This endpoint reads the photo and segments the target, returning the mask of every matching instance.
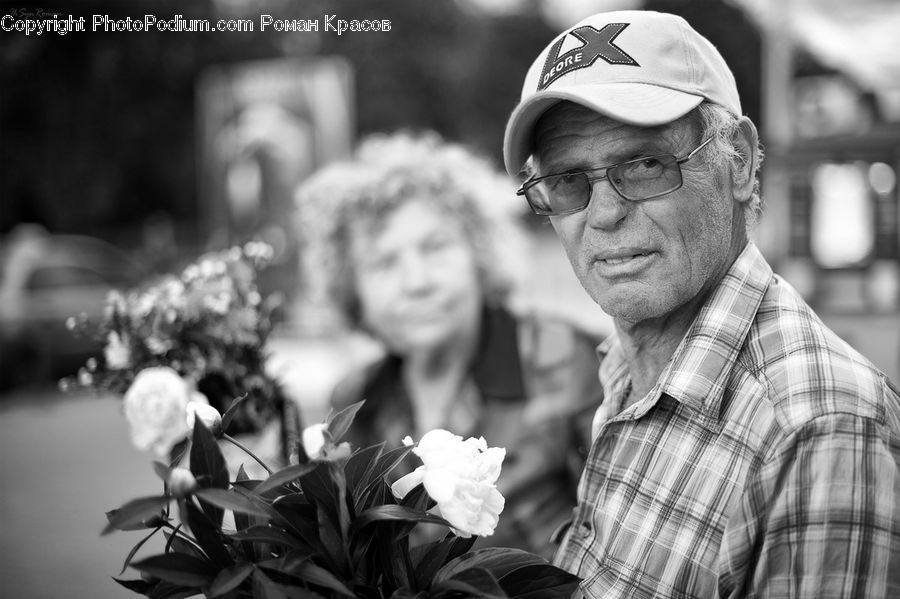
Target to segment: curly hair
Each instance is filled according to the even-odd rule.
[[[490,305],[504,304],[523,276],[523,236],[517,225],[514,211],[520,207],[514,194],[514,182],[484,159],[461,145],[444,142],[436,133],[402,133],[373,135],[362,141],[352,159],[325,167],[301,184],[296,193],[297,227],[308,263],[315,263],[316,275],[329,300],[340,309],[349,325],[360,326],[361,313],[355,283],[355,265],[350,251],[352,238],[358,231],[375,232],[393,212],[410,200],[426,200],[459,222],[472,249],[485,302]]]

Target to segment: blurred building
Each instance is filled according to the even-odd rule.
[[[892,100],[900,83],[894,76],[872,77],[864,52],[852,57],[853,43],[862,49],[873,42],[860,38],[866,29],[849,25],[855,21],[835,8],[834,21],[848,23],[846,31],[834,33],[825,24],[814,38],[800,29],[818,24],[818,16],[808,17],[811,2],[799,0],[785,3],[776,10],[764,2],[741,2],[750,6],[763,38],[762,83],[762,136],[766,149],[763,178],[766,213],[757,233],[760,246],[781,274],[805,296],[831,328],[887,372],[894,381],[900,379],[900,208],[897,180],[900,163],[900,113]],[[879,20],[878,3],[863,3],[854,10],[870,10],[866,20]],[[899,23],[900,13],[895,6],[884,13],[883,21]],[[900,55],[900,39],[890,36],[894,56]],[[900,62],[886,65],[885,75],[895,70],[900,75]]]

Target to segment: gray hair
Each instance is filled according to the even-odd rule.
[[[355,267],[350,250],[354,236],[360,231],[375,232],[389,215],[410,200],[426,200],[459,222],[472,249],[485,301],[492,306],[504,304],[524,275],[524,236],[517,225],[512,202],[517,205],[513,181],[483,158],[460,145],[445,142],[435,133],[404,133],[373,135],[362,142],[351,160],[331,165],[319,171],[301,185],[296,192],[296,222],[307,264],[313,264],[306,274],[307,284],[318,285],[353,327],[360,325],[361,312],[355,286]]]
[[[747,164],[745,163],[753,158],[744,154],[736,145],[735,138],[739,130],[741,119],[720,105],[704,102],[694,111],[701,127],[701,139],[713,138],[704,154],[705,160],[715,168],[736,167]],[[752,166],[753,191],[749,200],[744,206],[744,218],[748,230],[757,222],[763,207],[760,191],[759,173],[764,156],[764,148],[758,143],[756,159]]]

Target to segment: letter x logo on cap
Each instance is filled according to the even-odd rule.
[[[737,116],[743,114],[734,77],[718,50],[682,18],[671,14],[639,10],[602,13],[591,16],[558,35],[536,58],[525,77],[520,102],[508,120],[504,140],[504,159],[507,170],[513,176],[517,175],[532,151],[534,126],[544,112],[560,101],[574,102],[620,122],[640,126],[655,126],[669,123],[685,115],[704,101],[719,104]]]

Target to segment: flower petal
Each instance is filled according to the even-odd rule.
[[[420,466],[417,469],[402,477],[392,484],[391,489],[392,493],[397,500],[402,500],[409,492],[423,481],[424,471],[424,467]]]
[[[432,470],[425,466],[425,471],[423,481],[425,487],[430,497],[439,503],[451,501],[455,495],[456,491],[458,477],[452,472],[445,470]]]

